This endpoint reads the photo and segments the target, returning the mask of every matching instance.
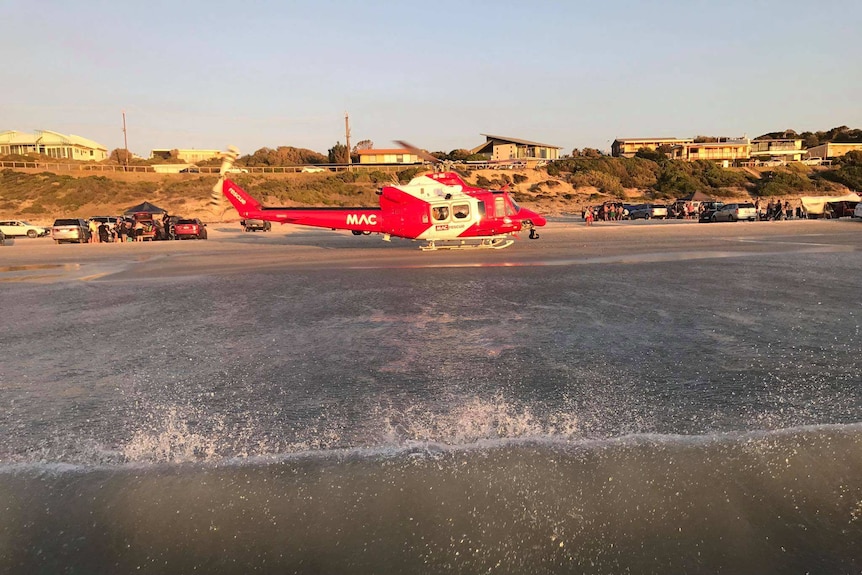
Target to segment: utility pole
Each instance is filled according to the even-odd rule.
[[[128,171],[129,155],[127,136],[126,122],[125,115],[125,110],[122,111],[124,142],[125,152],[124,165],[125,163],[124,171]]]
[[[351,171],[351,154],[350,137],[349,116],[347,112],[345,112],[345,124],[346,136],[347,158],[347,171]]]

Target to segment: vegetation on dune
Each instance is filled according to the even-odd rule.
[[[814,132],[806,131],[799,133],[791,129],[779,132],[773,132],[762,135],[754,139],[802,139],[804,148],[809,148],[829,142],[840,143],[845,143],[862,142],[862,129],[852,129],[846,126],[839,126],[826,131],[818,131]]]
[[[667,149],[640,149],[634,158],[609,157],[594,149],[585,148],[536,170],[510,172],[499,170],[475,171],[475,166],[457,163],[452,167],[470,184],[489,189],[509,188],[518,202],[555,202],[558,207],[615,198],[669,201],[699,191],[716,198],[830,194],[862,190],[862,151],[855,151],[835,160],[831,166],[813,168],[797,162],[763,171],[750,168],[723,168],[713,162],[668,160]],[[89,216],[96,212],[120,210],[144,200],[152,201],[167,209],[186,213],[205,210],[216,176],[207,174],[190,177],[151,174],[139,178],[123,173],[82,177],[50,172],[29,173],[5,169],[0,172],[0,212],[11,215],[56,216]],[[425,166],[405,166],[400,171],[364,170],[299,174],[235,174],[237,182],[269,205],[374,206],[378,204],[377,189],[385,184],[405,183],[429,169]],[[288,146],[261,149],[240,158],[237,164],[251,167],[325,163],[346,159],[347,147],[337,142],[329,151],[329,157],[307,149]],[[827,141],[842,142],[862,141],[862,131],[843,126],[824,132],[773,132],[760,138],[803,138],[807,147]],[[126,158],[123,150],[115,150],[110,161],[134,164],[163,163],[177,158],[145,160]],[[433,153],[441,159],[459,161],[475,159],[466,149]],[[7,160],[53,162],[49,157],[31,155],[3,157]],[[374,146],[369,139],[356,144],[352,152]],[[221,160],[213,159],[201,165],[217,165]]]
[[[158,181],[129,182],[102,176],[75,177],[47,172],[31,174],[5,169],[0,172],[0,210],[24,214],[39,215],[65,214],[74,215],[84,208],[94,209],[98,206],[109,206],[122,209],[145,200],[154,202],[171,211],[186,206],[205,205],[210,197],[212,187],[217,179],[213,176],[203,175],[193,179],[182,179],[166,176]],[[239,183],[267,202],[304,205],[357,206],[372,206],[377,204],[376,185],[368,174],[344,173],[330,175],[273,179],[253,174],[237,176]],[[94,214],[82,213],[85,217]]]
[[[816,176],[823,180],[840,184],[857,191],[862,191],[862,151],[852,151],[837,160],[835,168],[820,173]]]
[[[266,166],[285,166],[303,164],[320,164],[327,163],[328,159],[326,156],[305,148],[298,148],[291,146],[280,146],[274,149],[265,147],[260,149],[249,155],[243,156],[239,158],[237,164],[251,167]],[[220,163],[221,159],[215,159],[207,161],[214,165]]]
[[[596,157],[577,157],[557,161],[547,167],[548,174],[565,180],[575,188],[593,187],[603,194],[621,198],[626,197],[627,190],[635,189],[646,198],[671,199],[701,191],[717,198],[723,198],[745,193],[757,196],[796,195],[804,193],[840,191],[842,186],[862,191],[862,152],[851,152],[828,168],[815,170],[800,163],[792,163],[761,174],[737,168],[724,168],[713,162],[703,160],[692,162],[665,159],[664,155],[651,150],[634,158]]]

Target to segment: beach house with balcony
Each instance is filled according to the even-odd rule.
[[[630,158],[635,156],[638,150],[643,148],[655,150],[662,146],[671,147],[694,142],[693,138],[686,138],[660,137],[658,138],[619,138],[614,140],[611,147],[611,155],[615,157],[623,157]]]

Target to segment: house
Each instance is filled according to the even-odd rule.
[[[690,161],[705,160],[720,162],[725,167],[738,162],[749,159],[751,154],[751,141],[746,138],[735,139],[725,138],[720,138],[715,142],[691,142],[675,145],[671,150],[670,159]]]
[[[47,130],[36,130],[34,134],[29,134],[11,130],[0,133],[0,156],[15,154],[39,154],[58,159],[89,161],[102,161],[108,157],[108,152],[106,147],[91,140],[79,136],[63,134]]]
[[[422,161],[417,154],[408,149],[402,148],[395,148],[393,149],[370,149],[360,150],[356,152],[359,157],[359,164],[414,164]]]
[[[611,155],[615,157],[625,157],[629,158],[634,157],[638,150],[642,148],[653,150],[663,146],[671,147],[684,144],[693,143],[694,140],[690,138],[685,139],[673,138],[623,138],[621,139],[615,139],[611,147]]]
[[[190,149],[152,149],[150,159],[163,159],[168,160],[172,158],[191,164],[202,162],[210,159],[217,158],[222,154],[222,150]]]
[[[808,149],[807,154],[809,158],[831,159],[842,156],[851,151],[862,151],[862,143],[846,143],[828,142]]]
[[[542,160],[555,160],[559,158],[560,147],[542,143],[519,139],[485,134],[479,134],[486,137],[486,142],[471,150],[471,154],[488,154],[492,161],[504,162],[510,160],[526,160],[529,166],[533,161],[537,163]]]
[[[761,140],[751,140],[751,146],[750,155],[752,159],[765,160],[778,160],[783,162],[800,161],[805,153],[802,139],[763,139]]]

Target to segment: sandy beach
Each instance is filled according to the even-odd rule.
[[[144,280],[172,276],[250,272],[256,270],[292,268],[316,269],[426,267],[587,265],[614,262],[639,262],[759,256],[775,253],[806,253],[852,251],[862,249],[862,222],[847,220],[815,220],[705,224],[680,220],[597,223],[588,228],[576,218],[551,220],[536,240],[528,240],[525,233],[508,249],[420,252],[422,242],[393,238],[391,242],[383,242],[380,236],[355,237],[349,233],[286,225],[274,227],[272,232],[244,233],[236,222],[208,225],[209,240],[113,244],[55,245],[50,238],[16,238],[0,249],[0,282],[22,281],[97,280],[111,275],[112,279]]]

